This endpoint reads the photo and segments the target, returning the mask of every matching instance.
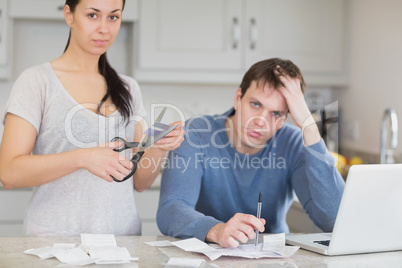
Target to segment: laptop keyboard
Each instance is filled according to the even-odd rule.
[[[315,243],[327,246],[329,246],[330,242],[330,240],[321,240],[319,241],[312,241]]]

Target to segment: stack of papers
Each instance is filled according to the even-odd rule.
[[[230,247],[228,248],[223,248],[217,245],[211,246],[195,238],[186,239],[174,242],[162,241],[147,242],[145,243],[154,246],[176,246],[186,251],[205,254],[210,260],[215,260],[222,256],[253,258],[257,259],[260,258],[287,258],[295,254],[295,252],[300,248],[297,246],[285,246],[285,233],[266,235],[265,234],[263,243],[256,246],[253,244],[245,244],[235,248]]]
[[[82,266],[94,263],[97,264],[111,264],[130,263],[130,261],[137,261],[139,258],[132,257],[126,248],[122,247],[117,247],[116,241],[114,235],[92,234],[81,234],[81,244],[77,248],[75,244],[56,243],[52,246],[48,246],[40,248],[26,250],[24,253],[38,256],[42,259],[56,258],[63,263]]]

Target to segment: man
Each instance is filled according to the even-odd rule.
[[[157,223],[162,233],[183,238],[194,237],[204,241],[217,243],[224,247],[237,247],[240,242],[244,243],[255,238],[255,229],[264,232],[276,233],[289,231],[286,221],[286,214],[293,200],[293,192],[295,192],[304,208],[316,225],[325,231],[332,231],[345,184],[335,166],[335,161],[326,148],[304,98],[305,83],[299,68],[290,61],[274,58],[255,63],[246,73],[234,99],[234,108],[222,115],[201,117],[189,120],[186,124],[186,138],[179,148],[170,153],[166,167],[163,173],[160,200],[157,216]],[[255,217],[259,192],[263,192],[261,219]],[[289,112],[297,126],[285,123]]]

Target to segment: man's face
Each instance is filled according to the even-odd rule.
[[[264,86],[262,82],[257,86],[257,82],[253,81],[249,88],[243,96],[241,96],[241,88],[236,93],[234,103],[234,108],[236,112],[232,119],[234,128],[233,135],[235,147],[239,152],[252,154],[257,153],[270,138],[281,128],[282,128],[287,118],[288,110],[288,106],[284,97],[279,91],[267,84]]]

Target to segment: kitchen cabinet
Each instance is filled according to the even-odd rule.
[[[23,235],[23,220],[32,195],[32,188],[6,190],[0,186],[0,236],[19,236]],[[161,235],[156,223],[156,214],[159,202],[159,193],[160,175],[155,184],[150,188],[140,193],[135,191],[134,195],[138,213],[142,223],[142,235]],[[309,233],[322,232],[319,228],[315,226],[302,207],[298,200],[296,199],[291,206],[287,215],[287,222],[291,232],[304,232]]]
[[[142,224],[142,235],[161,235],[161,232],[160,232],[156,222],[156,215],[158,207],[159,201],[159,194],[160,192],[159,187],[152,187],[142,192],[137,192],[135,191],[134,195],[138,213],[140,217]]]
[[[321,233],[323,232],[320,228],[316,226],[305,211],[297,198],[296,197],[288,211],[286,219],[287,223],[289,227],[290,233]]]
[[[30,19],[64,19],[63,12],[64,8],[65,0],[9,0],[10,6],[10,13],[13,18]]]
[[[325,85],[343,85],[347,83],[346,70],[346,1],[342,0],[281,0],[158,0],[142,0],[140,4],[137,60],[134,76],[140,81],[181,82],[221,83],[238,84],[244,73],[253,63],[267,58],[278,57],[290,59],[300,67],[304,74],[308,84]]]
[[[17,189],[11,190],[6,190],[0,186],[0,236],[6,236],[15,237],[23,235],[23,222],[25,215],[27,209],[32,195],[32,188]]]
[[[139,68],[154,70],[160,69],[181,71],[190,70],[238,70],[241,65],[240,51],[242,46],[241,42],[241,0],[202,0],[198,1],[176,0],[146,0],[141,2],[140,8],[139,41]]]
[[[263,58],[278,57],[283,57],[288,58],[297,63],[303,72],[328,72],[328,73],[341,71],[342,65],[343,34],[344,22],[344,6],[343,1],[325,0],[284,0],[280,1],[274,0],[246,0],[246,18],[249,29],[249,40],[246,46],[245,53],[246,67],[250,66],[255,62]]]
[[[1,1],[0,4],[0,79],[8,78],[10,71],[10,62],[9,55],[10,41],[8,35],[10,31],[9,27],[10,27],[8,14],[7,3],[6,1]]]
[[[30,188],[7,190],[3,189],[0,182],[0,237],[5,236],[23,236],[23,222],[32,194],[32,189]],[[141,193],[135,191],[135,200],[137,208],[142,224],[142,235],[161,235],[156,223],[156,214],[159,202],[159,185],[155,185]],[[158,180],[160,184],[160,176]]]
[[[64,20],[64,15],[63,15],[65,0],[9,0],[10,6],[10,13],[13,18],[26,19],[35,19],[60,20]],[[137,0],[126,0],[125,9],[124,9],[122,21],[132,21],[136,20],[137,16]]]
[[[0,65],[2,65],[6,64],[6,48],[7,50],[6,42],[7,38],[6,37],[7,31],[6,33],[7,27],[6,29],[7,23],[7,16],[6,18],[7,12],[7,2],[3,1],[1,2],[0,3]]]
[[[36,53],[36,55],[26,55],[31,57],[28,62],[36,64],[58,57],[60,49],[63,49],[68,33],[68,27],[64,21],[63,11],[65,0],[8,0],[10,15],[12,21],[16,27],[32,29],[28,35],[28,40],[31,38],[38,38],[28,45],[32,52],[36,46],[41,46],[35,50],[43,53]],[[137,20],[138,0],[126,0],[126,4],[123,13],[121,29],[114,43],[108,50],[108,57],[109,61],[116,69],[120,73],[129,74],[133,74],[134,42],[134,22]],[[14,54],[13,62],[18,66],[13,69],[18,71],[16,75],[32,65],[21,59],[21,44],[18,44],[19,53]],[[18,29],[14,35],[14,39],[19,34]],[[51,35],[45,33],[48,28]],[[58,34],[52,34],[56,30]]]

